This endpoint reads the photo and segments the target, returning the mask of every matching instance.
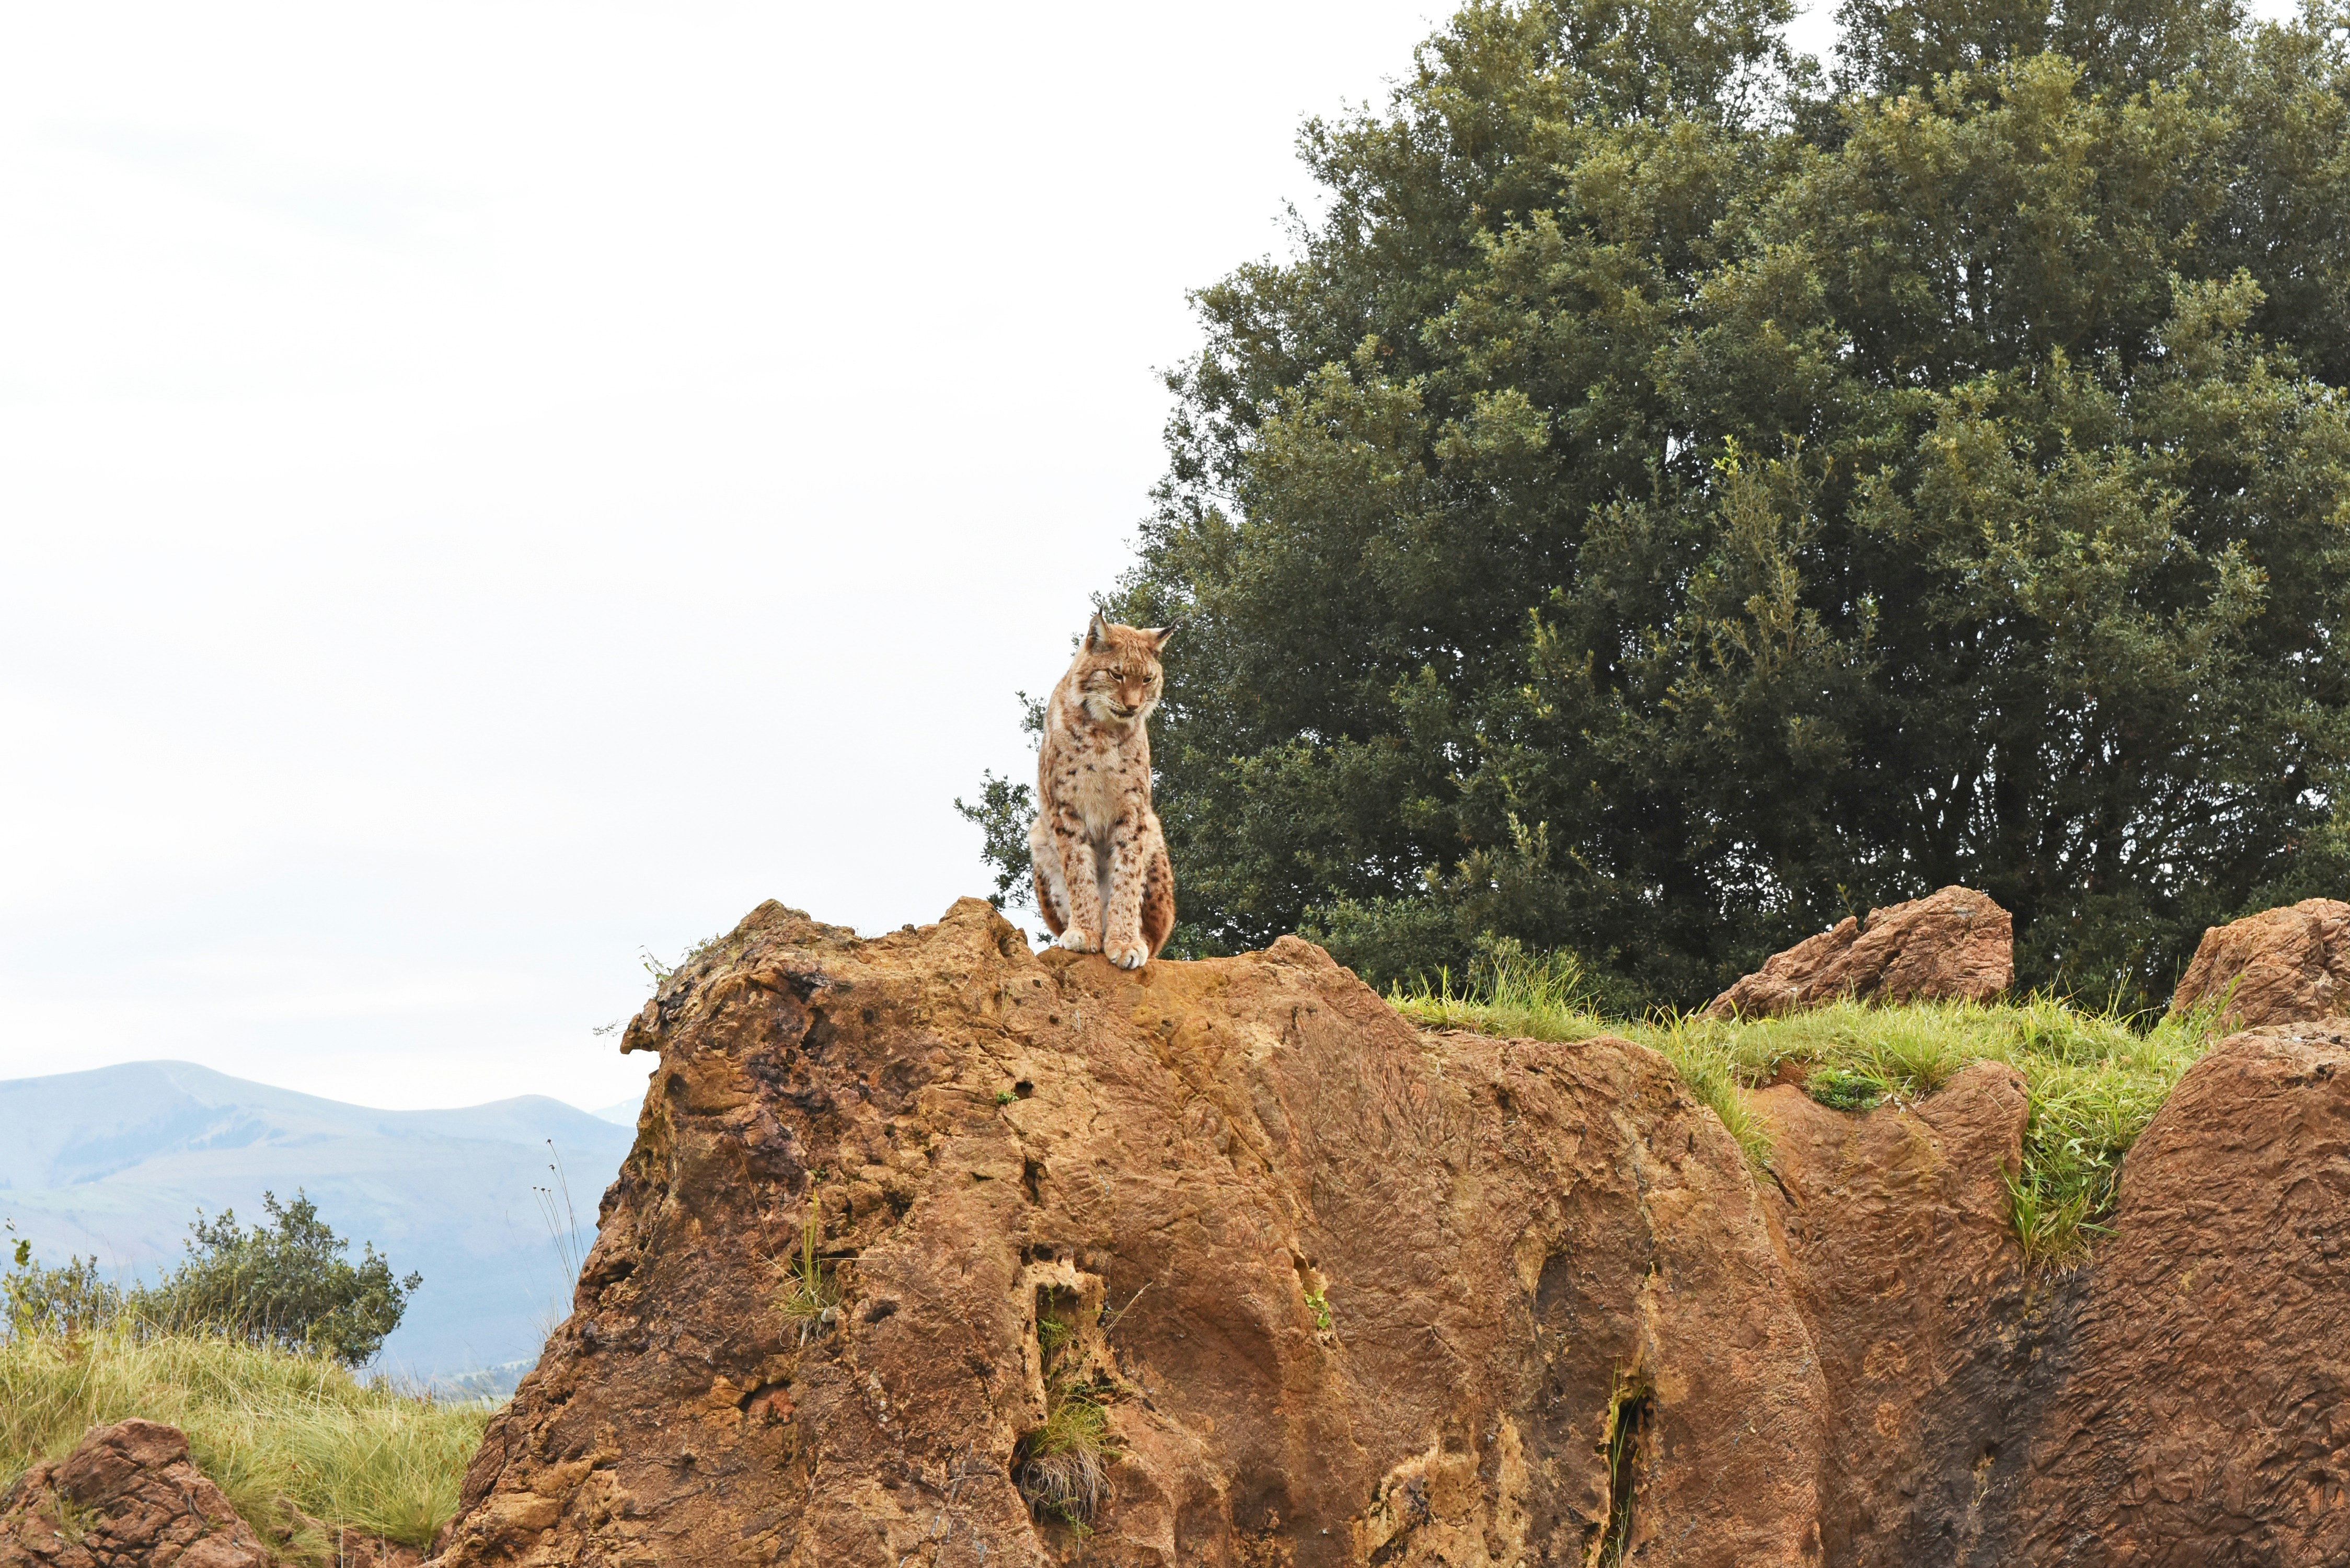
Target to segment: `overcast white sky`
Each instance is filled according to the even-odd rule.
[[[647,1066],[589,1032],[641,1002],[640,945],[670,956],[771,896],[868,931],[930,919],[986,882],[951,797],[1024,759],[1013,690],[1048,687],[1094,593],[1116,578],[1157,471],[1165,398],[1154,376],[1194,342],[1183,291],[1277,246],[1281,202],[1309,193],[1291,147],[1301,117],[1381,93],[1440,8],[1414,0],[1215,0],[1168,7],[411,4],[7,6],[0,16],[0,1078],[165,1055],[347,1100],[419,1106],[542,1091],[592,1107],[635,1092]]]
[[[1161,462],[1162,368],[1195,343],[1183,291],[1278,246],[1281,203],[1312,194],[1292,147],[1302,117],[1378,97],[1446,6],[1419,0],[1194,0],[1181,6],[687,4],[77,4],[0,9],[0,1078],[161,1056],[381,1106],[449,1105],[537,1091],[594,1107],[636,1091],[647,1066],[589,1033],[641,1002],[640,946],[669,956],[772,897],[868,931],[935,919],[957,895],[984,890],[974,833],[950,806],[988,767],[1024,770],[1013,690],[1048,687],[1094,593],[1116,578]]]

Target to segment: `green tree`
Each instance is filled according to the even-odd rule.
[[[348,1243],[318,1217],[315,1204],[299,1191],[293,1202],[283,1204],[266,1192],[262,1200],[270,1223],[240,1230],[233,1211],[192,1222],[182,1262],[159,1283],[132,1293],[131,1311],[164,1325],[227,1334],[253,1343],[306,1351],[357,1366],[372,1359],[402,1318],[409,1295],[421,1283],[420,1274],[395,1277],[388,1262],[369,1243],[357,1265],[347,1260]]]
[[[2021,980],[2158,999],[2208,920],[2350,880],[2334,806],[2350,758],[2350,695],[2339,665],[2350,579],[2350,9],[2314,4],[2293,24],[2250,26],[2227,4],[2123,0],[2086,11],[2028,0],[1848,0],[1835,75],[1785,54],[1776,0],[1716,7],[1532,1],[1468,5],[1427,44],[1385,111],[1306,127],[1302,151],[1328,202],[1287,260],[1253,264],[1195,296],[1207,342],[1175,376],[1170,470],[1115,612],[1186,626],[1153,745],[1186,922],[1208,948],[1253,945],[1302,927],[1378,978],[1465,961],[1496,940],[1574,951],[1627,995],[1692,1003],[1766,951],[1849,911],[1955,880],[1987,888],[2017,914]]]

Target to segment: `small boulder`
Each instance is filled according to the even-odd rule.
[[[2350,902],[2314,898],[2207,929],[2174,995],[2172,1010],[2182,1012],[2209,999],[2228,995],[2222,1028],[2243,1029],[2311,1021],[2350,1012]]]
[[[136,1418],[93,1429],[63,1462],[32,1468],[0,1501],[0,1568],[36,1564],[50,1568],[267,1568],[274,1559],[261,1539],[192,1461],[185,1436],[176,1428]]]
[[[1849,917],[1832,929],[1784,950],[1714,998],[1708,1013],[1719,1018],[1774,1016],[1847,996],[1887,1005],[1935,998],[1986,1002],[2008,989],[2013,980],[2012,917],[1987,894],[1951,885],[1921,898],[1871,910],[1865,922]]]

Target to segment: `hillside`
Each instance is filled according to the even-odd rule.
[[[582,1231],[572,1238],[575,1259],[591,1242],[596,1203],[631,1142],[631,1131],[546,1096],[526,1096],[458,1109],[391,1111],[352,1106],[228,1076],[189,1063],[151,1062],[0,1083],[0,1210],[48,1262],[89,1252],[109,1267],[133,1272],[178,1256],[188,1222],[199,1210],[259,1218],[261,1193],[307,1190],[328,1222],[355,1243],[371,1241],[400,1269],[425,1276],[401,1327],[385,1345],[383,1366],[429,1377],[535,1358],[546,1322],[558,1315],[567,1272],[532,1189],[549,1183],[550,1143],[560,1157]]]

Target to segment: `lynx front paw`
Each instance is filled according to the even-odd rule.
[[[1138,970],[1147,962],[1149,955],[1147,948],[1138,943],[1131,945],[1120,945],[1107,949],[1106,955],[1114,965],[1122,970]]]
[[[1098,950],[1098,945],[1090,935],[1078,927],[1072,926],[1063,931],[1056,940],[1056,945],[1072,952],[1085,953]]]

